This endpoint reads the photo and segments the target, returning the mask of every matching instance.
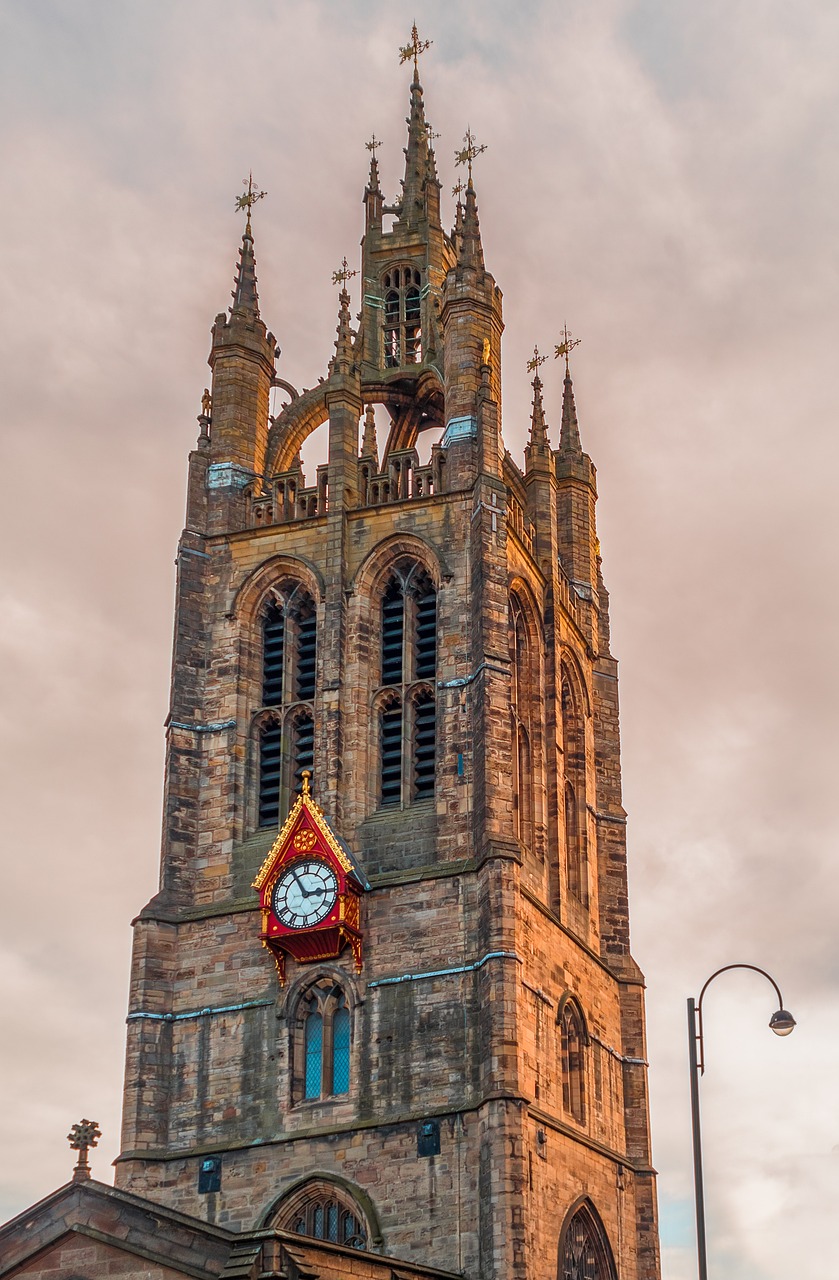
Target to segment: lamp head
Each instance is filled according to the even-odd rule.
[[[792,1015],[786,1010],[780,1007],[772,1016],[769,1023],[770,1029],[776,1034],[780,1036],[785,1036],[790,1034],[794,1029],[796,1022]]]

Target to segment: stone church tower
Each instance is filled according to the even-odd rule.
[[[659,1273],[654,1171],[650,1159],[642,976],[629,951],[624,812],[621,805],[617,683],[595,524],[595,469],[581,442],[570,374],[566,372],[558,448],[550,442],[536,360],[532,417],[523,469],[505,450],[501,433],[502,294],[484,260],[471,162],[478,150],[467,138],[468,175],[451,233],[443,230],[433,141],[415,68],[401,198],[390,207],[383,198],[374,148],[364,198],[360,312],[354,324],[343,270],[335,351],[319,384],[301,393],[276,373],[276,342],[259,313],[250,190],[231,310],[215,317],[199,442],[190,457],[186,526],[180,539],[160,890],[135,920],[122,1145],[113,1188],[79,1178],[44,1204],[67,1231],[40,1232],[55,1250],[79,1217],[115,1251],[133,1249],[142,1275],[468,1277],[472,1280],[655,1280]],[[304,476],[300,446],[327,422],[328,462]],[[4,1230],[21,1274],[43,1274],[15,1253],[17,1220]],[[83,1274],[105,1274],[96,1256]],[[269,416],[273,386],[283,403]]]

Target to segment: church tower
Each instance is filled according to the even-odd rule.
[[[122,1142],[115,1182],[127,1205],[144,1200],[233,1244],[225,1275],[308,1275],[293,1241],[334,1245],[328,1275],[366,1275],[360,1256],[385,1256],[392,1276],[462,1275],[472,1280],[656,1280],[659,1274],[654,1172],[650,1158],[642,975],[630,955],[617,688],[595,522],[595,468],[583,448],[567,361],[559,439],[551,442],[535,353],[532,420],[523,469],[505,450],[501,433],[502,294],[485,261],[471,164],[481,150],[467,133],[454,230],[444,231],[434,136],[427,122],[414,34],[405,170],[396,204],[383,197],[374,139],[364,201],[359,317],[351,315],[348,266],[341,271],[336,346],[317,386],[300,392],[276,370],[278,348],[260,313],[252,209],[260,194],[250,184],[231,309],[215,318],[198,445],[190,457],[186,522],[179,548],[160,889],[135,920]],[[321,424],[328,424],[328,461],[306,476],[300,447]],[[272,387],[284,403],[270,417]]]

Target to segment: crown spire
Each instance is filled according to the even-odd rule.
[[[358,274],[358,270],[350,270],[345,255],[340,269],[332,273],[332,283],[342,285],[339,297],[339,309],[335,355],[330,363],[330,373],[336,372],[344,374],[349,373],[353,358],[353,332],[351,328],[350,296],[346,288],[347,281]]]
[[[425,207],[424,200],[426,180],[436,178],[436,171],[430,146],[433,136],[425,119],[423,93],[418,74],[418,57],[431,46],[432,41],[420,41],[415,23],[413,23],[410,44],[400,48],[400,65],[410,60],[415,64],[411,90],[410,114],[407,119],[408,129],[408,143],[404,151],[406,161],[404,177],[402,181],[403,192],[400,204],[400,220],[410,224],[422,216]]]
[[[468,176],[465,191],[465,203],[462,226],[455,229],[460,233],[458,264],[483,271],[485,267],[477,205],[477,200],[472,177],[472,168],[474,159],[487,150],[486,144],[478,145],[470,127],[466,129],[463,148],[455,153],[455,166],[467,165]],[[453,189],[459,194],[464,190],[462,182]]]
[[[542,383],[539,373],[539,368],[548,358],[539,354],[538,346],[534,346],[533,357],[528,361],[527,369],[535,374],[532,381],[533,397],[531,418],[530,441],[531,447],[548,450],[549,444],[542,397]]]
[[[246,211],[246,224],[239,255],[233,293],[233,310],[245,311],[259,318],[259,308],[253,235],[251,225],[251,214],[254,203],[265,197],[267,192],[256,190],[251,172],[248,179],[242,181],[246,189],[245,193],[236,197],[236,209]]]
[[[582,450],[569,362],[571,352],[582,340],[572,337],[566,324],[563,329],[563,341],[555,346],[555,358],[565,358],[566,368],[563,395],[562,416],[559,447],[560,452],[581,455]]]
[[[378,443],[374,408],[373,404],[368,404],[366,409],[360,459],[368,459],[373,460],[375,470],[378,471]]]
[[[368,192],[373,193],[380,194],[381,190],[379,176],[378,164],[376,152],[378,147],[382,145],[380,141],[376,138],[375,131],[370,140],[365,145],[367,150],[371,152],[370,171],[368,183]]]

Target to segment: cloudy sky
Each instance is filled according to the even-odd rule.
[[[634,950],[647,975],[655,1165],[659,1168],[665,1280],[694,1275],[684,1000],[721,964],[749,961],[772,971],[800,1025],[787,1041],[767,1032],[773,992],[756,974],[725,974],[708,994],[703,1096],[711,1269],[734,1280],[823,1280],[839,1190],[837,887],[837,673],[836,406],[839,9],[833,0],[481,0],[416,5],[421,33],[435,40],[422,72],[446,195],[466,123],[489,148],[475,168],[486,257],[505,295],[504,438],[515,455],[524,445],[529,395],[525,361],[535,342],[548,350],[565,320],[582,339],[573,368],[584,443],[598,465],[600,530],[621,674],[625,803],[629,812]],[[331,270],[358,250],[369,134],[377,132],[385,191],[397,193],[409,77],[396,63],[416,6],[388,0],[0,0],[0,407],[3,491],[0,584],[0,731],[4,872],[0,909],[0,1103],[4,1132],[0,1219],[66,1181],[73,1163],[64,1138],[72,1121],[92,1115],[105,1130],[94,1172],[109,1181],[118,1134],[131,918],[155,890],[176,542],[213,318],[228,302],[241,223],[232,203],[249,168],[268,193],[255,218],[262,312],[283,346],[281,373],[299,387],[324,372],[336,326]],[[562,370],[545,372],[547,411],[556,441]]]

